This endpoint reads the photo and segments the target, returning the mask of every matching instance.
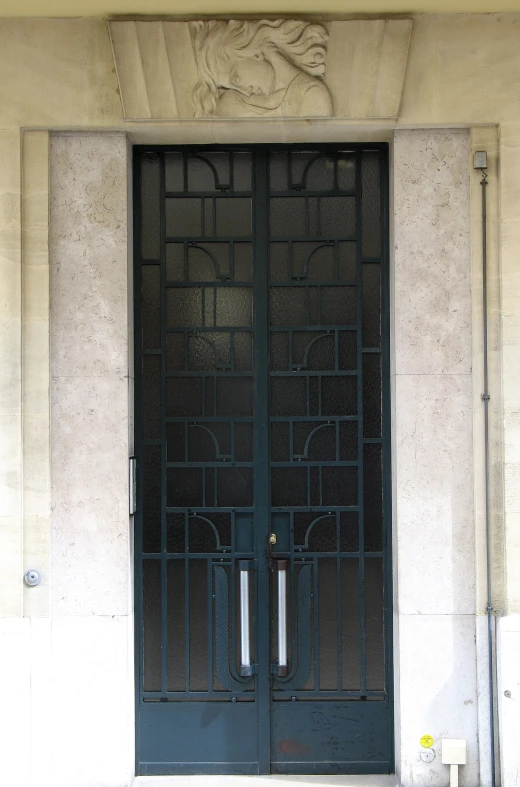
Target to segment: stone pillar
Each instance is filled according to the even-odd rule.
[[[472,430],[472,329],[469,180],[469,133],[461,130],[396,131],[394,154],[394,293],[393,306],[395,355],[393,372],[394,400],[394,489],[396,574],[396,662],[398,693],[396,713],[398,770],[403,787],[446,784],[448,776],[440,756],[440,740],[445,737],[464,738],[468,740],[468,764],[461,770],[461,785],[479,785],[475,625],[476,608]],[[433,762],[422,761],[420,739],[425,734],[434,737]]]
[[[130,526],[128,508],[129,405],[128,255],[128,148],[125,134],[64,134],[51,137],[50,174],[50,273],[51,468],[52,486],[50,604],[47,619],[33,622],[33,639],[38,652],[31,669],[32,716],[31,739],[33,783],[61,787],[96,785],[122,786],[131,783],[133,771],[133,685],[130,571]]]

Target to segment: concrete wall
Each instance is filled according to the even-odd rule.
[[[75,145],[83,170],[68,169],[51,189],[49,178],[49,129],[125,132],[133,142],[256,141],[392,139],[389,125],[336,121],[205,121],[124,124],[106,25],[102,20],[73,20],[3,20],[0,24],[0,381],[0,625],[4,708],[0,731],[14,767],[7,784],[42,783],[46,772],[55,784],[74,786],[66,764],[92,758],[93,749],[82,748],[81,735],[95,732],[88,721],[75,732],[68,716],[92,697],[79,676],[98,675],[107,648],[119,654],[118,663],[128,665],[128,521],[125,517],[128,396],[121,376],[127,354],[126,303],[105,297],[97,285],[111,273],[110,284],[126,294],[126,217],[127,163],[123,136],[97,137],[93,152],[86,138],[57,138],[52,153]],[[404,784],[442,784],[447,778],[437,759],[431,771],[418,757],[421,734],[460,736],[473,729],[466,784],[478,784],[475,723],[479,722],[481,781],[486,785],[486,697],[484,649],[471,643],[482,639],[483,579],[481,410],[480,405],[479,185],[469,163],[470,147],[466,133],[420,135],[402,130],[396,136],[395,182],[396,216],[409,215],[407,226],[396,224],[395,305],[404,294],[411,310],[408,324],[395,308],[395,404],[409,396],[415,407],[395,418],[397,570],[398,615],[397,645],[402,727],[398,754]],[[520,506],[519,461],[520,285],[517,256],[520,240],[520,15],[423,16],[415,18],[398,127],[471,126],[471,150],[484,146],[490,153],[490,260],[493,264],[492,337],[493,502],[495,603],[501,615],[499,687],[504,787],[517,784],[520,762],[514,743],[519,724],[517,649],[520,608]],[[121,494],[105,509],[84,479],[88,449],[102,456],[106,445],[100,435],[101,403],[117,389],[122,420],[102,422],[117,438],[119,463],[112,479]],[[118,710],[106,711],[111,731],[117,725],[117,764],[107,764],[108,784],[127,784],[131,767],[131,734],[123,726],[131,722],[131,676],[115,669],[99,686],[99,719],[107,696],[119,692]],[[58,203],[63,214],[89,215],[89,231],[62,224],[63,237],[49,234],[49,207],[56,213]],[[98,319],[96,341],[78,318],[85,304],[72,308],[74,294],[87,296]],[[54,305],[57,281],[64,284],[65,302],[49,320],[49,239]],[[82,785],[98,778],[108,735],[100,728],[98,765],[88,765]],[[399,243],[420,271],[410,298]],[[42,568],[45,580],[38,589],[23,588],[23,570],[34,566]],[[69,462],[76,474],[73,487],[57,481],[51,496],[51,477]],[[55,730],[59,752],[54,761],[41,727]],[[87,437],[80,445],[62,431],[67,421]],[[117,595],[106,601],[109,571],[119,578]],[[409,199],[412,192],[425,200],[420,223],[412,223],[418,207]],[[449,681],[463,669],[468,675],[452,698]],[[450,650],[440,659],[430,659],[439,636]],[[414,418],[428,426],[429,445],[414,432]],[[115,269],[105,267],[111,244],[118,249]],[[423,321],[425,309],[443,316],[432,325]],[[74,260],[82,260],[83,276],[74,282]],[[117,186],[117,195],[104,187],[106,173]],[[445,728],[440,721],[443,703],[450,703]],[[415,508],[427,513],[427,524],[412,515]],[[110,163],[105,172],[96,163],[102,154]],[[49,706],[56,709],[56,727],[49,723]],[[474,287],[470,306],[468,274]],[[419,692],[424,702],[411,707]],[[431,462],[433,446],[440,462]]]

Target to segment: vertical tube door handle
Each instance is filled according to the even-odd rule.
[[[249,573],[254,567],[252,560],[239,560],[240,592],[240,661],[239,674],[243,677],[248,677],[254,674],[254,666],[251,662],[250,645],[250,612],[249,589]]]
[[[276,672],[280,677],[284,677],[289,673],[287,643],[287,578],[289,563],[288,559],[277,559],[274,562],[277,573],[278,601],[278,663],[276,666]]]

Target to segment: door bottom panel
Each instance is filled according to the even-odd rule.
[[[251,774],[258,773],[257,739],[256,731],[257,720],[255,702],[225,702],[155,703],[141,703],[138,728],[140,760],[138,771],[139,775],[152,774],[183,774],[218,773]]]
[[[315,701],[309,702],[273,702],[272,711],[272,773],[317,774],[334,774],[389,773],[392,767],[392,750],[389,732],[391,717],[391,709],[387,703],[366,701],[352,702]]]

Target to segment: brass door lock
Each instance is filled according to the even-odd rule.
[[[277,537],[275,533],[271,533],[269,537],[269,544],[273,546],[277,543]]]

